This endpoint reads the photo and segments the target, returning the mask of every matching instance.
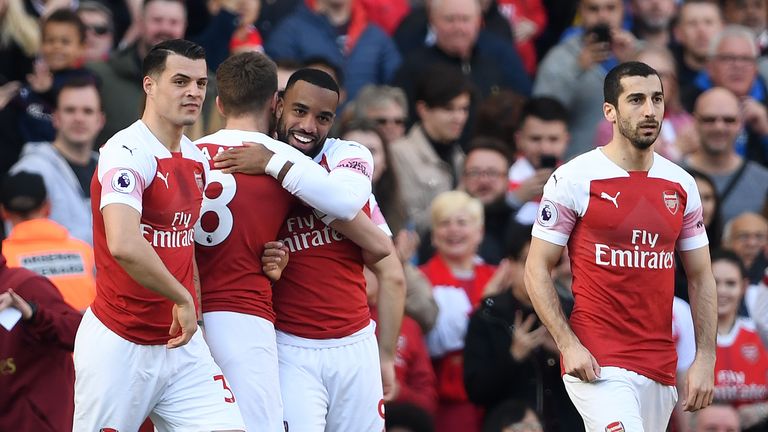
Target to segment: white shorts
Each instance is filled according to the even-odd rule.
[[[237,399],[239,407],[248,431],[283,432],[283,408],[279,382],[278,359],[274,327],[272,323],[260,317],[247,314],[222,311],[203,313],[205,336],[213,357],[224,373]]]
[[[563,378],[567,392],[583,419],[587,432],[650,432],[665,431],[677,399],[676,387],[664,385],[634,372],[618,367],[602,367],[599,379],[591,383],[584,382],[577,378],[566,374]]]
[[[345,338],[319,340],[303,338],[277,331],[277,341],[280,376],[284,406],[284,415],[290,432],[382,432],[384,427],[383,396],[378,348],[374,331],[376,325],[372,322],[365,328]]]
[[[219,367],[215,363],[200,331],[196,332],[187,345],[169,350],[163,345],[141,345],[125,340],[110,330],[88,309],[85,314],[76,335],[74,354],[75,374],[75,409],[73,431],[98,431],[106,427],[122,432],[137,430],[148,415],[158,431],[189,432],[220,430],[245,430],[238,406]]]

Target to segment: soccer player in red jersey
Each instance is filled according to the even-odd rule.
[[[277,72],[275,64],[264,55],[249,52],[231,56],[220,65],[217,71],[217,106],[226,119],[225,128],[194,142],[209,161],[212,169],[196,234],[198,263],[200,272],[204,329],[213,357],[222,369],[236,396],[248,430],[283,431],[283,414],[274,326],[275,316],[272,306],[272,289],[269,275],[262,271],[261,258],[268,243],[276,239],[291,209],[299,203],[293,194],[315,209],[338,218],[347,218],[361,213],[353,222],[336,221],[330,226],[343,232],[349,226],[367,222],[369,230],[378,235],[378,242],[384,244],[389,238],[358,210],[363,204],[355,202],[354,196],[362,193],[362,200],[370,190],[348,192],[349,185],[334,178],[322,167],[290,145],[276,141],[264,134],[269,132],[277,88]],[[244,142],[258,142],[280,159],[290,160],[287,169],[270,170],[270,175],[254,175],[225,173],[213,167],[213,156],[228,149],[242,147]],[[286,176],[296,178],[284,188],[282,183]]]
[[[715,291],[699,194],[694,179],[678,166],[653,152],[664,114],[664,94],[658,73],[643,63],[631,62],[616,66],[605,78],[603,112],[614,128],[611,143],[586,153],[556,169],[546,184],[538,213],[526,266],[526,285],[537,313],[548,328],[561,352],[565,386],[590,431],[664,431],[677,398],[675,382],[676,352],[671,330],[675,248],[679,251],[688,278],[697,352],[687,373],[683,409],[693,411],[709,405],[713,396],[713,371],[715,359]],[[569,323],[562,314],[550,275],[566,244],[570,255],[575,303]]]
[[[207,82],[207,72],[204,49],[193,43],[178,39],[163,42],[153,47],[143,61],[143,85],[146,101],[142,118],[116,134],[102,147],[97,172],[92,181],[95,259],[97,268],[97,296],[79,326],[75,344],[75,431],[136,431],[148,415],[158,430],[245,430],[236,401],[220,369],[215,363],[198,327],[194,283],[194,226],[198,219],[208,172],[207,162],[200,151],[182,133],[183,127],[195,123],[203,104]]]
[[[278,237],[290,250],[290,263],[274,286],[273,297],[276,319],[278,357],[285,418],[291,430],[310,431],[342,431],[381,430],[383,426],[383,394],[390,391],[394,380],[394,350],[402,313],[403,289],[386,279],[402,270],[396,256],[391,255],[371,266],[382,284],[379,299],[379,341],[378,348],[367,304],[363,272],[364,254],[360,246],[327,225],[335,218],[304,205],[298,205],[293,208]],[[334,119],[339,96],[338,85],[327,73],[313,69],[302,69],[292,75],[276,108],[278,139],[291,145],[313,159],[339,181],[348,185],[352,191],[365,189],[367,196],[357,205],[368,213],[374,211],[369,204],[370,182],[373,166],[370,152],[357,143],[327,137]],[[259,146],[219,154],[217,167],[226,166],[237,171],[249,171],[246,154],[253,154]],[[277,167],[268,170],[280,171],[284,160],[276,153],[268,163]],[[302,171],[290,169],[283,180],[283,186],[293,184],[292,177]],[[344,198],[321,193],[324,199],[335,201]]]

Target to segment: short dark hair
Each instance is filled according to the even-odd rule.
[[[502,156],[505,160],[507,165],[511,165],[512,157],[506,144],[498,138],[485,136],[477,136],[471,140],[469,148],[467,152],[467,156],[477,150],[486,150],[495,152]]]
[[[609,71],[605,78],[603,90],[604,94],[604,102],[608,103],[616,107],[618,104],[618,99],[623,89],[620,82],[622,78],[634,76],[646,77],[654,74],[661,82],[661,80],[656,70],[644,63],[635,61],[631,61],[620,64]]]
[[[274,62],[261,53],[253,52],[244,52],[231,56],[221,63],[216,72],[216,80],[218,95],[223,106],[224,114],[228,116],[236,116],[249,113],[262,111],[272,99],[277,89],[277,68]]]
[[[193,42],[182,39],[172,39],[158,43],[150,49],[143,61],[142,70],[143,76],[148,76],[160,74],[165,70],[167,57],[172,54],[180,55],[193,60],[205,59],[205,51],[203,47]]]
[[[77,76],[63,82],[57,91],[55,103],[55,108],[58,108],[59,98],[63,91],[69,89],[75,89],[93,87],[96,91],[99,97],[99,105],[101,109],[101,97],[99,81],[95,77],[85,76]]]
[[[24,171],[20,171],[15,173],[7,173],[3,179],[0,191],[0,202],[7,211],[15,214],[25,219],[27,219],[31,213],[39,209],[44,203],[47,198],[47,193],[43,178],[40,174]]]
[[[472,96],[473,90],[473,86],[467,77],[457,68],[452,66],[441,64],[434,64],[423,71],[418,78],[416,84],[414,94],[414,100],[424,102],[428,107],[432,108],[445,107],[454,99],[459,96],[466,93]]]
[[[286,85],[285,92],[292,88],[295,83],[299,81],[304,81],[313,85],[330,90],[339,95],[340,91],[338,83],[327,73],[319,69],[307,68],[302,68],[293,73],[290,77]]]
[[[316,56],[305,59],[302,64],[302,67],[307,68],[320,68],[324,67],[332,71],[333,73],[332,77],[335,79],[340,88],[344,86],[345,77],[343,70],[339,65],[329,60],[328,58],[320,56]]]
[[[737,267],[739,271],[741,278],[747,278],[748,276],[746,267],[742,259],[736,253],[731,250],[727,249],[719,249],[712,252],[711,257],[711,262],[714,263],[717,261],[725,261],[730,263]]]
[[[560,101],[551,97],[543,96],[531,98],[524,103],[520,116],[520,127],[528,117],[534,117],[546,122],[555,121],[561,121],[567,124],[569,112]]]
[[[434,432],[435,428],[432,416],[422,408],[414,404],[405,402],[391,402],[386,404],[386,411],[385,426],[387,430],[393,429],[397,427],[402,427],[414,432]]]
[[[68,8],[61,8],[54,11],[44,19],[41,28],[44,37],[47,25],[51,23],[69,24],[75,27],[78,33],[80,44],[84,43],[86,36],[86,26],[76,12]]]

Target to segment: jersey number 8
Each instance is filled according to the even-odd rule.
[[[210,170],[209,175],[209,180],[204,194],[201,215],[197,223],[195,239],[198,244],[205,246],[215,246],[225,241],[233,229],[233,216],[231,211],[227,206],[235,196],[237,187],[233,174],[226,174],[219,170]]]

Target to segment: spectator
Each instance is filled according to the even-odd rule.
[[[472,197],[480,200],[484,207],[484,235],[478,253],[486,262],[496,265],[506,256],[506,244],[510,235],[509,229],[514,225],[514,211],[505,200],[508,187],[508,175],[510,164],[510,157],[506,148],[502,142],[491,138],[480,138],[475,139],[465,159],[461,183],[463,189]]]
[[[566,39],[549,51],[540,64],[533,91],[536,96],[549,96],[558,100],[566,107],[569,113],[568,128],[571,135],[571,141],[566,154],[567,158],[577,155],[591,148],[596,127],[604,117],[602,109],[603,103],[602,93],[603,81],[608,71],[619,63],[630,59],[635,55],[637,44],[631,33],[621,29],[623,13],[623,0],[580,0],[579,7],[581,26],[574,35]]]
[[[406,403],[388,403],[386,406],[386,411],[385,428],[386,432],[435,432],[434,422],[430,415],[422,409],[415,405]]]
[[[534,411],[523,402],[516,400],[508,400],[493,411],[488,414],[483,426],[483,432],[516,432],[521,431],[536,432],[540,432],[544,430],[538,417]]]
[[[515,141],[516,143],[515,135],[519,126],[522,107],[526,101],[526,98],[510,90],[500,90],[499,92],[492,95],[481,102],[478,106],[475,131],[475,136],[489,137],[498,139],[504,142],[510,152],[514,152],[516,148]]]
[[[88,0],[80,3],[77,10],[78,15],[85,25],[86,30],[86,34],[84,56],[84,61],[102,61],[107,60],[114,46],[114,29],[113,16],[111,10],[98,1]]]
[[[265,40],[269,39],[271,33],[279,23],[287,17],[294,13],[298,6],[303,3],[303,0],[289,0],[271,1],[262,1],[261,10],[256,25],[260,33]]]
[[[7,98],[8,91],[14,88],[18,89],[18,86],[33,69],[33,62],[39,51],[41,42],[40,27],[36,18],[25,11],[22,0],[5,0],[0,5],[0,56],[3,60],[0,64],[0,84],[4,85],[9,82],[16,82],[15,86],[5,87],[0,87],[0,109],[5,105],[2,101]]]
[[[9,267],[23,267],[48,278],[58,289],[67,304],[83,313],[95,297],[95,273],[93,249],[89,244],[71,237],[66,228],[49,219],[50,206],[42,176],[22,171],[6,177],[3,185],[1,215],[10,222],[12,229],[7,238],[3,241],[2,248]]]
[[[570,136],[567,129],[568,112],[558,100],[548,97],[535,97],[526,102],[522,110],[519,130],[515,134],[518,156],[509,171],[509,192],[506,200],[516,211],[516,222],[528,225],[533,224],[538,212],[539,201],[544,185],[555,168],[562,163],[569,145]]]
[[[141,62],[151,47],[165,40],[182,38],[186,29],[186,11],[184,2],[177,0],[146,0],[143,4],[139,20],[142,30],[138,41],[121,50],[113,52],[106,62],[93,62],[86,65],[110,90],[102,92],[102,105],[106,120],[106,124],[96,140],[96,146],[101,145],[118,131],[127,127],[139,117],[143,106],[144,92],[142,84]],[[207,111],[214,111],[215,87],[211,74],[209,72],[209,84],[206,89],[206,100],[209,101]]]
[[[537,57],[535,43],[537,38],[542,34],[546,27],[548,19],[546,11],[541,0],[497,0],[499,13],[508,19],[513,32],[514,42],[527,71],[532,77],[535,73],[537,64]]]
[[[486,414],[485,424],[493,423],[493,413],[502,408],[508,399],[517,399],[534,408],[544,421],[547,431],[583,431],[582,421],[569,399],[561,378],[559,351],[545,327],[539,323],[526,290],[523,279],[524,267],[531,238],[531,226],[520,226],[511,239],[507,257],[487,286],[487,295],[477,310],[472,313],[468,327],[464,352],[464,381],[467,392],[471,400],[485,409]]]
[[[530,94],[530,81],[519,56],[513,46],[506,41],[481,30],[481,8],[478,0],[430,0],[429,25],[434,31],[434,43],[419,47],[407,55],[393,83],[405,90],[411,104],[416,103],[415,88],[420,77],[436,64],[444,64],[464,74],[477,89],[481,100],[502,89],[510,89],[524,95]],[[467,144],[472,134],[471,128],[474,124],[474,111],[471,111],[469,123],[462,133],[463,144]]]
[[[51,205],[51,219],[62,225],[76,238],[92,244],[92,230],[90,196],[90,182],[96,167],[98,154],[93,151],[96,136],[104,125],[104,118],[98,90],[93,82],[88,80],[73,80],[63,84],[57,98],[57,105],[53,115],[53,123],[56,129],[56,135],[53,142],[31,142],[25,145],[21,159],[11,168],[11,172],[24,171],[40,174],[44,179]]]
[[[680,100],[679,88],[674,59],[670,51],[663,46],[647,45],[637,55],[636,60],[647,64],[656,70],[661,78],[664,91],[665,105],[664,119],[661,132],[654,146],[655,151],[673,162],[680,162],[684,156],[696,150],[693,143],[687,138],[693,128],[693,117],[684,109]],[[595,138],[595,146],[601,146],[607,144],[612,139],[612,124],[604,118],[598,128]]]
[[[671,24],[677,12],[676,0],[631,0],[629,6],[632,17],[632,31],[637,38],[646,42],[651,45],[659,47],[667,47],[671,41]]]
[[[735,252],[742,261],[747,270],[746,274],[751,284],[756,284],[761,280],[768,265],[768,222],[761,214],[746,212],[735,217],[725,226],[723,234],[723,246]]]
[[[402,89],[395,87],[370,85],[362,88],[353,103],[353,117],[358,118],[364,118],[374,122],[377,128],[385,138],[387,143],[391,143],[405,136],[405,125],[408,119],[408,105],[406,97]]]
[[[19,94],[11,103],[17,114],[21,135],[25,142],[36,141],[50,141],[54,139],[55,131],[51,116],[56,100],[56,96],[63,83],[72,79],[93,78],[91,73],[80,67],[85,45],[85,26],[75,12],[69,9],[59,9],[50,14],[42,23],[41,59],[35,63],[34,70],[27,78],[28,84],[23,87]]]
[[[391,36],[400,23],[410,12],[410,2],[406,0],[359,0],[363,7],[370,22],[377,25],[383,29],[387,34]]]
[[[675,39],[679,45],[676,51],[677,76],[680,83],[687,83],[693,81],[698,73],[705,69],[711,40],[721,31],[723,24],[720,10],[716,2],[709,0],[687,0],[682,3],[678,12],[678,19],[673,31]]]
[[[429,224],[428,206],[439,193],[453,189],[458,182],[458,176],[465,157],[458,140],[467,120],[471,97],[471,86],[461,73],[441,65],[436,65],[421,77],[415,94],[416,102],[416,113],[419,120],[409,131],[407,135],[390,144],[393,166],[405,204],[408,218],[420,235],[425,233]]]
[[[367,21],[363,7],[360,3],[350,0],[308,0],[306,5],[299,5],[294,13],[283,20],[274,30],[266,41],[265,47],[267,54],[275,60],[292,59],[304,62],[308,59],[318,57],[325,58],[338,67],[342,67],[346,80],[345,88],[349,98],[353,99],[361,88],[367,84],[384,84],[390,81],[400,63],[400,56],[394,44],[383,30]]]
[[[738,412],[730,405],[716,403],[692,414],[690,432],[741,432],[741,430]]]
[[[229,40],[228,54],[236,54],[240,52],[253,51],[264,52],[262,36],[254,25],[259,16],[261,5],[261,0],[240,0],[238,6],[237,10],[239,17],[237,27]],[[215,0],[208,3],[209,10],[212,16],[217,16],[225,5],[222,0]],[[222,62],[218,60],[216,66]],[[209,68],[214,69],[213,65]]]
[[[427,345],[434,364],[437,381],[439,402],[436,417],[436,430],[443,432],[479,432],[480,410],[469,401],[463,382],[463,357],[464,341],[470,314],[479,304],[485,293],[485,288],[495,271],[495,267],[484,263],[476,254],[482,238],[483,222],[483,208],[481,202],[460,191],[448,191],[437,196],[431,204],[432,242],[437,252],[421,269],[433,285],[433,294],[438,305],[438,315],[436,325],[427,335]]]
[[[758,212],[762,210],[768,193],[768,170],[755,162],[743,158],[735,150],[744,119],[739,101],[733,93],[721,87],[717,87],[706,91],[698,98],[694,109],[695,127],[700,143],[700,150],[688,157],[684,162],[688,167],[708,175],[714,181],[720,198],[723,222],[727,223],[730,219],[743,212],[750,211]]]
[[[301,63],[297,61],[289,59],[284,59],[276,62],[277,66],[278,84],[278,92],[282,92],[284,90],[289,79],[292,74],[302,67]]]
[[[768,350],[763,344],[756,330],[755,324],[751,319],[738,316],[739,307],[748,284],[744,265],[735,253],[726,250],[712,254],[712,269],[717,287],[717,303],[718,323],[714,397],[716,401],[730,404],[737,408],[743,429],[755,432],[765,430],[761,427],[768,425]]]
[[[768,17],[768,11],[765,0],[721,0],[720,3],[725,23],[741,25],[750,28],[756,36],[756,42],[762,55],[768,53],[768,32],[766,28],[766,20]]]
[[[0,312],[13,308],[21,312],[21,319],[8,331],[0,329],[0,389],[0,431],[72,431],[74,378],[72,355],[76,330],[81,320],[81,315],[64,302],[56,288],[46,279],[26,269],[7,267],[5,258],[0,255]]]

